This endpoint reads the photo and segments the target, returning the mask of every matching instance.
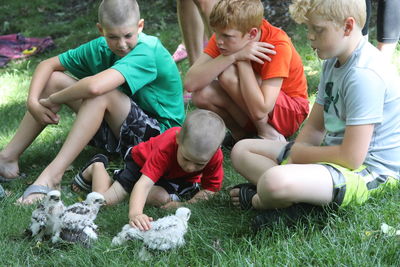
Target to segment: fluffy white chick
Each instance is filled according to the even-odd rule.
[[[112,245],[118,245],[122,244],[128,240],[138,239],[143,241],[145,247],[154,250],[159,250],[163,251],[173,249],[184,245],[185,243],[184,236],[187,231],[189,217],[190,219],[191,211],[187,208],[181,207],[176,210],[175,215],[170,215],[159,219],[151,223],[151,229],[147,231],[140,231],[139,229],[131,227],[129,224],[124,226],[122,230],[112,241]]]
[[[56,233],[51,241],[57,242],[61,239],[68,242],[76,243],[80,243],[87,247],[90,247],[91,243],[97,239],[97,226],[94,222],[101,206],[105,205],[105,200],[102,194],[94,192],[88,194],[86,200],[67,207],[60,217],[60,224],[58,225]]]
[[[61,192],[57,190],[53,190],[48,192],[41,203],[32,213],[31,219],[31,223],[29,229],[33,237],[38,240],[42,240],[44,236],[50,236],[54,234],[56,230],[54,225],[58,225],[59,221],[59,216],[64,212],[65,208],[64,204],[61,200]]]

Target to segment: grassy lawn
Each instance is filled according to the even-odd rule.
[[[111,240],[127,222],[128,202],[101,210],[96,221],[100,231],[99,240],[91,250],[78,246],[54,246],[47,242],[37,243],[23,234],[29,223],[31,212],[35,207],[21,207],[13,204],[29,183],[33,182],[40,173],[55,156],[62,144],[74,119],[74,115],[64,107],[60,114],[62,119],[59,125],[47,127],[21,158],[20,163],[21,171],[29,176],[27,180],[2,185],[13,194],[0,202],[0,266],[135,266],[140,264],[147,266],[327,266],[400,266],[400,239],[385,236],[379,232],[381,222],[400,228],[399,191],[388,192],[380,198],[373,198],[363,206],[346,208],[330,216],[322,223],[316,223],[312,218],[306,223],[298,224],[290,228],[280,223],[271,229],[266,229],[255,235],[250,230],[250,220],[257,214],[253,211],[243,212],[233,209],[229,202],[228,187],[245,180],[234,171],[229,160],[229,154],[225,153],[225,178],[223,191],[209,202],[190,205],[192,213],[184,247],[174,251],[154,255],[153,259],[145,263],[139,261],[138,254],[142,244],[133,242],[116,248],[110,246]],[[29,37],[42,37],[51,35],[57,45],[55,49],[28,59],[12,61],[0,71],[0,150],[4,147],[12,137],[25,111],[25,105],[30,79],[36,66],[40,61],[86,42],[98,36],[95,25],[98,1],[89,0],[83,1],[72,0],[46,1],[42,0],[28,1],[0,1],[0,35],[20,32]],[[145,22],[145,32],[159,37],[172,54],[181,39],[176,16],[175,0],[139,1]],[[290,36],[302,57],[310,89],[309,93],[312,100],[318,84],[321,63],[310,49],[306,40],[304,27],[291,24],[282,26]],[[62,184],[63,199],[66,204],[74,203],[83,197],[71,192],[69,188],[72,178],[89,158],[100,150],[89,147],[84,150],[65,174]],[[156,219],[171,212],[148,207],[144,211]],[[186,60],[178,64],[182,77],[187,72],[188,64]],[[121,161],[114,156],[110,169],[120,167]],[[399,70],[400,51],[396,51],[395,61]],[[371,37],[375,36],[373,27]]]

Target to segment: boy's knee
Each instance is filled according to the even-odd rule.
[[[208,109],[209,109],[209,95],[206,91],[206,89],[201,89],[203,90],[199,90],[192,93],[192,102],[197,108]]]
[[[222,87],[226,90],[229,90],[229,88],[237,88],[239,85],[239,80],[235,69],[231,68],[229,68],[229,69],[223,72],[218,76],[218,80],[221,86]]]
[[[236,143],[232,149],[231,154],[231,158],[232,164],[235,168],[236,167],[243,162],[244,156],[245,158],[247,154],[248,155],[249,150],[248,145],[249,140],[245,140],[242,140]]]
[[[261,200],[264,196],[270,199],[281,200],[285,200],[289,198],[291,194],[293,185],[292,179],[286,175],[284,166],[277,166],[270,169],[263,174],[260,178],[257,185],[257,190],[259,193]]]
[[[42,93],[42,95],[47,96],[53,93],[61,90],[71,85],[75,82],[76,82],[73,78],[60,71],[56,71],[52,72]]]
[[[159,207],[160,206],[164,205],[169,202],[170,202],[170,197],[168,193],[158,191],[148,196],[147,200],[147,204],[148,204]]]
[[[105,169],[104,163],[102,162],[95,162],[91,164],[88,168],[89,169],[93,169],[91,170],[95,169],[97,170],[101,169],[101,170]]]

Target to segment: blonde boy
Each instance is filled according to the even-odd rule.
[[[108,151],[124,153],[128,145],[134,145],[171,127],[180,125],[184,117],[181,82],[179,73],[170,55],[157,38],[142,33],[144,22],[140,17],[139,7],[135,0],[103,0],[99,7],[99,22],[97,26],[102,36],[76,48],[41,62],[36,69],[31,82],[27,105],[28,109],[15,135],[8,145],[0,152],[0,174],[3,180],[11,180],[19,175],[18,158],[48,124],[58,124],[60,119],[57,113],[61,104],[67,104],[77,115],[75,122],[65,142],[57,156],[40,175],[33,184],[26,189],[19,202],[30,203],[40,198],[51,189],[58,188],[65,170],[88,143],[92,140],[92,144],[104,148]],[[63,73],[67,70],[80,80]]]
[[[308,205],[298,203],[306,203],[320,206],[331,204],[338,206],[354,205],[364,203],[372,193],[376,193],[390,185],[398,185],[400,165],[400,80],[394,68],[386,64],[378,50],[363,38],[361,30],[365,22],[365,0],[295,0],[290,7],[291,14],[297,22],[306,24],[308,29],[308,39],[320,58],[325,60],[319,85],[317,98],[307,122],[300,132],[294,143],[273,142],[260,140],[245,140],[238,143],[232,150],[232,161],[234,166],[251,184],[239,185],[230,192],[234,204],[244,208],[267,209],[284,208],[281,212],[267,211],[257,216],[253,222],[256,229],[276,221],[277,214],[290,214],[296,216],[292,220],[296,220],[303,215],[294,211]],[[287,159],[287,164],[281,164]]]
[[[271,25],[263,18],[264,8],[260,0],[221,0],[214,7],[210,17],[210,24],[215,32],[201,56],[188,71],[184,86],[189,92],[193,92],[192,97],[194,104],[198,107],[214,111],[222,117],[232,134],[233,142],[249,136],[256,136],[276,140],[284,140],[296,131],[308,114],[307,85],[301,60],[290,40],[284,31]]]
[[[221,189],[223,178],[223,155],[220,146],[225,134],[225,128],[223,120],[213,112],[205,110],[195,110],[188,115],[182,127],[173,127],[162,134],[138,145],[129,150],[125,157],[125,165],[124,169],[114,172],[114,181],[112,181],[106,171],[107,159],[104,155],[96,155],[82,170],[75,178],[82,185],[80,189],[92,190],[104,194],[107,204],[112,205],[118,203],[130,194],[129,214],[130,224],[142,230],[149,230],[152,218],[143,213],[145,204],[160,206],[164,208],[171,208],[180,206],[183,200],[193,203],[199,200],[203,200]]]

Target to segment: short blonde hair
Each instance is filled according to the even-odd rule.
[[[235,29],[239,31],[243,34],[247,33],[251,28],[260,28],[264,15],[264,8],[260,0],[221,0],[216,3],[210,15],[210,26],[215,29]]]
[[[136,24],[140,19],[140,13],[138,4],[136,0],[103,0],[99,6],[98,13],[98,17],[99,23],[103,26],[107,26],[111,27],[116,26],[124,26],[128,24]]]
[[[353,17],[356,21],[357,25],[361,28],[365,25],[366,19],[366,5],[365,0],[293,0],[292,4],[289,7],[289,11],[293,19],[298,23],[305,23],[308,19],[308,15],[313,14],[319,15],[333,22],[338,26],[340,26],[344,23],[345,19],[349,17]]]
[[[224,138],[226,129],[225,124],[221,117],[212,111],[201,109],[196,109],[188,114],[179,133],[179,144],[183,145],[187,151],[189,151],[194,156],[201,158],[211,158],[222,142]]]

